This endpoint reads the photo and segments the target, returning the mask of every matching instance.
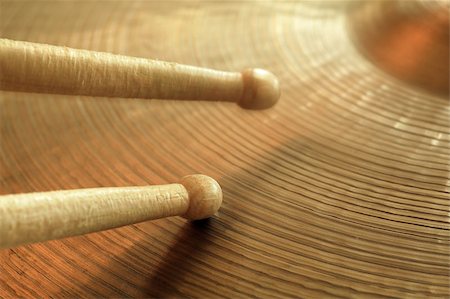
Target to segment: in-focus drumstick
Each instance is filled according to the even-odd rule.
[[[247,69],[241,72],[226,72],[167,62],[111,54],[28,42],[0,39],[0,87],[5,90],[9,90],[95,96],[134,98],[189,100],[227,101],[237,103],[244,108],[257,109],[262,109],[270,107],[276,103],[280,95],[279,83],[276,77],[270,72],[260,69]]]
[[[18,245],[79,235],[170,216],[182,216],[191,220],[203,219],[212,216],[220,207],[222,200],[222,192],[218,183],[210,177],[202,175],[191,175],[183,178],[180,184],[159,185],[155,186],[100,188],[71,190],[35,193],[7,195],[0,196],[0,248],[14,247]]]

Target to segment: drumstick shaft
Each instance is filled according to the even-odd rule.
[[[0,196],[0,248],[12,247],[17,245],[84,234],[160,218],[179,215],[191,219],[199,219],[208,217],[215,213],[220,205],[222,197],[219,185],[211,178],[199,175],[185,177],[181,184],[173,184],[153,186],[135,187],[96,188],[21,194]]]
[[[249,69],[242,72],[226,72],[167,62],[70,48],[36,43],[0,39],[0,85],[2,89],[22,91],[112,97],[189,100],[203,100],[236,102],[247,108],[266,108],[274,104],[279,96],[278,81],[271,73],[256,69]]]

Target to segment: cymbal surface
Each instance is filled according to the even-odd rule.
[[[364,48],[368,44],[357,35],[369,27],[371,18],[359,24],[357,15],[370,8],[351,1],[318,3],[306,2],[247,3],[191,2],[46,1],[42,2],[2,2],[0,24],[2,37],[162,60],[232,71],[256,67],[267,69],[280,78],[281,98],[274,108],[261,111],[245,110],[231,103],[190,102],[72,96],[0,91],[1,169],[0,194],[109,186],[163,184],[193,173],[202,173],[217,179],[223,190],[223,203],[218,215],[208,221],[190,223],[179,217],[138,224],[108,231],[0,251],[0,297],[190,297],[211,298],[262,297],[266,298],[309,297],[449,297],[449,209],[450,113],[448,95],[437,91],[418,75],[405,78],[387,68]]]

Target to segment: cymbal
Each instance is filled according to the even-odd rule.
[[[448,6],[424,1],[409,5],[382,1],[296,2],[128,2],[48,1],[42,2],[2,2],[1,37],[163,60],[235,72],[252,66],[271,70],[280,80],[281,98],[275,107],[261,111],[248,111],[230,103],[168,101],[59,95],[0,91],[1,163],[0,194],[82,188],[164,184],[193,173],[203,173],[216,179],[223,189],[223,203],[219,214],[207,221],[190,223],[180,217],[141,223],[108,231],[0,251],[0,297],[265,297],[447,297],[449,293],[449,160],[448,41]]]

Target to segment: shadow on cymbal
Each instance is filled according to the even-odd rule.
[[[210,242],[209,238],[211,235],[207,233],[213,220],[209,219],[199,220],[185,224],[179,233],[175,242],[170,248],[166,255],[161,259],[161,263],[155,268],[152,275],[148,280],[148,288],[146,292],[147,296],[164,298],[173,296],[180,297],[185,296],[177,288],[178,283],[183,281],[185,274],[190,272],[192,267],[196,262],[196,257],[207,242]]]

